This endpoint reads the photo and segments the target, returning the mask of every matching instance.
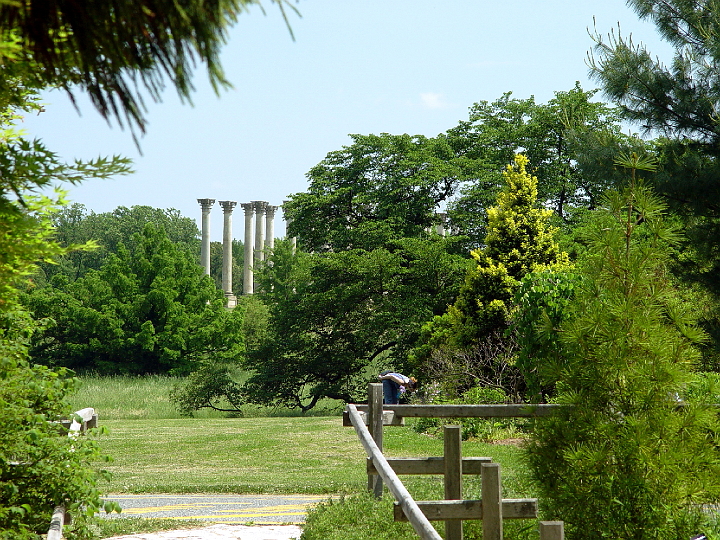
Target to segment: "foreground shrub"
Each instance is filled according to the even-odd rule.
[[[593,255],[581,265],[582,281],[568,307],[570,311],[557,336],[564,362],[557,365],[557,401],[570,406],[559,416],[538,420],[526,456],[542,494],[546,518],[565,520],[568,538],[663,539],[690,538],[704,524],[702,505],[719,500],[717,439],[718,429],[717,413],[707,400],[690,396],[687,389],[698,385],[693,369],[700,356],[695,346],[704,336],[695,326],[690,308],[680,303],[666,268],[669,250],[679,238],[676,232],[663,222],[664,204],[649,190],[640,185],[610,196],[590,231],[589,252]],[[705,388],[699,395],[710,396],[715,392]]]
[[[54,371],[45,367],[30,365],[25,358],[26,349],[20,336],[13,334],[12,323],[0,326],[0,540],[36,539],[38,533],[47,532],[54,507],[63,503],[76,520],[76,531],[82,535],[84,518],[97,512],[101,506],[100,493],[95,486],[103,474],[93,467],[100,456],[99,446],[91,439],[86,437],[71,439],[55,421],[71,412],[65,399],[76,383],[67,370],[61,369]],[[7,323],[9,319],[22,320],[28,316],[19,311],[8,314],[2,322]]]

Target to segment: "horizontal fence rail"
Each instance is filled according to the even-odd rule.
[[[397,422],[396,417],[458,418],[480,418],[545,417],[567,407],[567,405],[557,404],[485,404],[479,405],[457,404],[448,404],[426,405],[383,405],[384,413],[391,411],[393,420]],[[356,405],[358,411],[368,412],[368,405]]]
[[[503,540],[503,519],[538,519],[538,499],[503,499],[499,465],[487,457],[462,457],[460,425],[444,425],[444,457],[410,458],[387,458],[382,454],[383,426],[403,426],[405,417],[444,418],[522,418],[547,417],[569,406],[558,404],[493,404],[391,405],[382,403],[382,386],[372,382],[368,386],[368,404],[348,404],[343,416],[343,425],[354,427],[369,457],[366,463],[369,490],[381,498],[384,481],[395,498],[394,521],[409,521],[421,539],[440,537],[429,521],[445,521],[446,540],[463,540],[463,520],[482,520],[483,538],[490,540]],[[444,477],[445,501],[414,501],[397,476],[402,475],[440,475]],[[462,475],[481,475],[481,500],[462,500]],[[562,522],[549,522],[539,521],[540,540],[564,540],[564,527]]]

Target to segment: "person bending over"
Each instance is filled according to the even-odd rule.
[[[411,391],[415,389],[417,382],[415,378],[406,376],[396,372],[384,371],[377,377],[382,381],[383,387],[383,404],[398,404],[400,396],[407,391]]]

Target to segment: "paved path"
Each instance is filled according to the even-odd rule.
[[[107,518],[118,519],[125,517],[135,517],[203,520],[210,523],[281,525],[303,523],[307,508],[327,499],[328,495],[259,495],[177,494],[125,495],[109,495],[104,499],[118,502],[123,510],[121,514],[108,514]]]
[[[155,533],[145,533],[121,536],[106,540],[288,540],[299,539],[302,531],[297,525],[260,526],[227,525],[219,524],[198,529],[186,530],[166,531]]]
[[[124,495],[109,495],[104,499],[118,502],[123,510],[121,514],[101,514],[111,519],[121,519],[125,517],[161,518],[174,519],[193,519],[208,522],[208,526],[202,528],[127,535],[112,538],[115,540],[286,540],[299,539],[303,530],[297,525],[303,523],[307,508],[329,497],[327,496],[301,495],[182,495],[178,494]]]

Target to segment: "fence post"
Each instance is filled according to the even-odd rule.
[[[540,540],[564,540],[564,521],[541,521],[539,524]]]
[[[369,383],[368,388],[368,429],[379,450],[382,452],[383,448],[383,396],[382,383]],[[374,496],[378,499],[382,497],[383,489],[383,482],[380,475],[368,475],[368,490],[373,492]]]
[[[462,500],[462,465],[461,442],[461,425],[446,425],[444,428],[444,478],[445,500]],[[462,520],[445,520],[446,540],[463,540],[463,524]]]
[[[502,500],[500,474],[500,465],[497,463],[482,464],[481,487],[482,511],[482,520],[483,540],[502,540],[503,534]]]

